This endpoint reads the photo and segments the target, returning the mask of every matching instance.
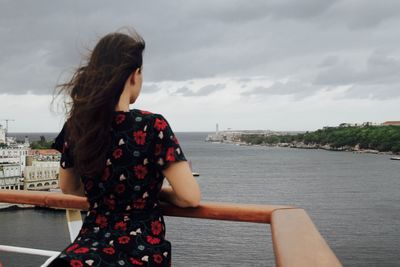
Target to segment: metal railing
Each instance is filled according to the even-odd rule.
[[[207,202],[203,201],[197,208],[181,208],[161,201],[164,216],[184,217],[206,219],[236,221],[269,224],[271,229],[273,246],[275,257],[276,266],[281,267],[304,266],[308,267],[319,266],[342,266],[338,259],[322,237],[305,210],[295,207],[285,206]],[[90,207],[85,198],[66,194],[50,192],[21,191],[7,190],[0,190],[0,202],[23,204],[29,204],[44,207],[61,208],[67,210],[67,215],[69,210],[86,210]],[[4,246],[0,245],[0,250],[12,251],[10,246]],[[54,251],[49,251],[48,256],[54,256]],[[24,253],[28,251],[18,251]]]

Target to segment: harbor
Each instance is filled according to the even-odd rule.
[[[221,131],[216,123],[216,131],[207,135],[205,142],[232,144],[240,146],[257,146],[280,147],[284,147],[302,149],[318,149],[330,151],[338,151],[358,153],[364,153],[388,155],[400,155],[400,121],[387,121],[382,123],[378,123],[366,122],[357,124],[343,123],[337,126],[326,126],[314,132],[288,131],[254,130],[233,130],[229,129]],[[372,130],[380,130],[380,132],[374,140],[364,140],[357,135],[363,130],[373,132]],[[316,142],[321,136],[330,134],[330,132],[335,132],[337,140],[327,140],[323,142]],[[322,135],[314,140],[304,140],[306,135],[314,135]],[[351,139],[351,142],[346,143],[345,139]],[[394,160],[400,158],[395,156],[390,159]],[[346,135],[340,134],[347,131]],[[354,130],[351,133],[349,129]],[[382,141],[383,137],[386,141]]]

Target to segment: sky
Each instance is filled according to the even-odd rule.
[[[140,96],[131,107],[163,114],[174,130],[179,132],[214,131],[217,122],[220,130],[232,129],[243,130],[310,131],[343,123],[381,122],[400,119],[400,1],[328,0],[264,0],[240,1],[232,0],[106,1],[42,1],[0,0],[0,119],[9,119],[9,132],[58,132],[66,118],[61,104],[50,106],[55,86],[68,79],[101,37],[124,26],[133,27],[146,41],[143,70],[144,82]]]

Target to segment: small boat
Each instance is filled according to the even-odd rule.
[[[197,172],[193,172],[192,165],[192,164],[191,160],[188,161],[191,171],[192,171],[192,175],[195,177],[197,177],[201,175]]]
[[[400,160],[400,157],[392,157],[389,159],[394,160]]]

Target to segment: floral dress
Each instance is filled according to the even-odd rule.
[[[178,141],[169,124],[162,115],[136,109],[128,111],[114,111],[112,126],[110,130],[112,137],[112,146],[108,152],[104,170],[99,177],[81,177],[90,206],[79,233],[75,240],[63,250],[48,266],[70,266],[74,267],[93,266],[171,266],[171,243],[165,239],[165,224],[157,195],[161,188],[164,178],[162,172],[171,162],[182,161],[186,160]],[[51,147],[61,152],[60,166],[65,169],[73,167],[73,151],[67,141],[66,123]]]

